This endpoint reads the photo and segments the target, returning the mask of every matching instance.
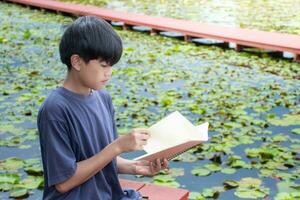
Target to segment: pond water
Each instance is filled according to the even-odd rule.
[[[191,20],[208,23],[212,23],[234,27],[255,29],[267,31],[274,31],[295,34],[300,34],[300,16],[298,12],[300,9],[300,0],[266,0],[262,1],[244,0],[212,0],[208,1],[204,0],[185,0],[181,1],[163,0],[92,0],[60,0],[63,1],[90,4],[117,10],[129,12],[142,13],[150,15],[170,17],[174,18]]]
[[[178,110],[188,118],[194,125],[210,121],[209,141],[189,151],[170,163],[170,170],[152,178],[124,175],[120,177],[185,188],[192,192],[191,199],[199,198],[238,199],[249,195],[242,190],[245,188],[259,199],[263,197],[280,199],[283,192],[295,191],[299,184],[300,139],[299,135],[300,121],[300,82],[299,78],[300,64],[272,58],[264,54],[237,53],[233,51],[211,46],[198,46],[160,36],[150,37],[149,35],[127,31],[117,30],[124,42],[124,51],[123,58],[114,68],[112,81],[107,89],[112,95],[115,107],[118,132],[122,135],[132,128],[149,126],[172,111]],[[41,170],[38,138],[36,128],[36,117],[38,108],[52,89],[61,84],[66,72],[66,67],[60,64],[57,45],[62,32],[62,26],[73,21],[71,17],[48,13],[0,2],[0,41],[1,45],[0,52],[0,86],[1,90],[0,99],[0,186],[1,190],[0,199],[7,199],[13,188],[25,188],[30,194],[27,199],[40,199],[43,191],[36,189],[40,184],[40,179],[30,179],[30,184],[21,180],[27,177],[40,177]],[[223,182],[229,179],[239,186],[224,191]],[[122,155],[127,158],[133,158],[141,154],[141,151]],[[7,177],[8,174],[19,174],[18,178]],[[284,189],[279,185],[289,182]]]

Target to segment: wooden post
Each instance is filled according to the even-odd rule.
[[[300,54],[295,54],[294,59],[293,57],[293,61],[298,62],[300,62]]]
[[[123,27],[122,25],[123,30],[129,30],[129,26],[124,23]]]
[[[152,36],[154,36],[158,34],[158,31],[154,29],[151,29],[150,34]]]
[[[186,42],[190,42],[192,38],[191,36],[185,35],[184,36],[184,41]]]
[[[235,50],[238,52],[242,51],[244,47],[244,46],[237,44],[236,45]]]

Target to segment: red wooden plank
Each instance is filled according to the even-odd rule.
[[[141,192],[142,195],[147,197],[151,200],[164,200],[168,199],[175,200],[187,200],[188,198],[189,192],[188,190],[173,188],[151,184],[147,184],[140,182],[129,180],[121,179],[119,180],[123,189],[129,188],[134,189],[140,192]]]
[[[107,20],[116,21],[122,21],[128,25],[134,25],[147,26],[155,30],[159,30],[180,32],[187,36],[209,38],[221,40],[228,42],[232,42],[241,45],[266,49],[291,52],[299,55],[300,53],[300,35],[295,35],[287,34],[244,29],[225,27],[217,25],[203,23],[184,20],[175,19],[163,17],[150,16],[142,14],[130,13],[105,9],[92,6],[79,5],[49,0],[6,0],[9,1],[24,4],[47,9],[79,15],[93,15],[101,17]]]
[[[119,179],[121,186],[123,189],[130,188],[130,189],[139,190],[146,184],[142,182],[133,181],[131,180]]]
[[[173,188],[151,184],[147,184],[139,190],[143,196],[145,196],[149,197],[150,200],[169,200],[167,199],[174,200],[188,200],[189,193],[187,190],[181,189]]]

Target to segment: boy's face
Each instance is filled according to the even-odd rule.
[[[80,70],[75,70],[78,72],[78,76],[80,80],[82,85],[84,85],[84,86],[95,90],[99,90],[105,87],[110,79],[112,74],[112,66],[108,65],[106,62],[107,61],[103,61],[96,59],[92,60],[91,60],[87,63],[86,63],[82,60],[81,59],[80,66]]]

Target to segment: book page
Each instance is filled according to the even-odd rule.
[[[195,140],[208,141],[208,131],[209,123],[207,122],[204,123],[197,126],[196,127],[198,131],[199,132],[195,135],[192,135],[190,138],[190,140]]]
[[[166,158],[170,159],[201,143],[208,140],[208,130],[209,124],[208,122],[195,126],[192,124],[183,116],[177,111],[172,113],[155,124],[149,128],[151,136],[149,140],[148,139],[148,144],[144,146],[145,154],[134,159],[135,160],[144,160],[153,161],[158,158]]]
[[[148,144],[144,146],[144,150],[148,153],[152,153],[157,152],[170,147],[183,143],[195,138],[199,140],[200,136],[198,128],[197,128],[189,121],[182,115],[177,111],[175,111],[155,124],[149,128],[150,134],[151,136],[148,141]]]

